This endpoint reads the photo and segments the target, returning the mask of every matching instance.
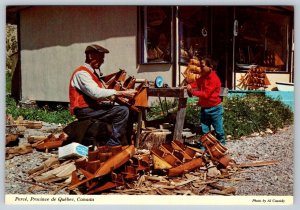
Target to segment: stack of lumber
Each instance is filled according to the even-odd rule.
[[[74,160],[67,160],[60,162],[57,157],[53,156],[45,161],[40,165],[27,171],[28,179],[24,180],[23,178],[18,180],[33,185],[27,189],[32,192],[43,190],[50,190],[49,194],[56,194],[60,190],[64,189],[70,184],[72,172],[76,169],[75,165]]]
[[[30,129],[38,129],[42,128],[42,122],[38,121],[32,121],[24,120],[22,116],[20,116],[16,119],[14,119],[11,115],[7,115],[6,118],[6,146],[13,145],[15,146],[18,145],[18,138],[24,135],[25,130],[29,128]]]

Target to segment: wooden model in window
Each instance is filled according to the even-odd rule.
[[[143,39],[144,37],[143,44],[143,48],[142,63],[170,63],[172,58],[171,53],[171,45],[172,41],[171,30],[171,20],[172,18],[171,7],[153,6],[143,7]]]

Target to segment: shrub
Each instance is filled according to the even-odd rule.
[[[223,104],[224,106],[224,127],[226,135],[230,135],[234,138],[239,138],[242,136],[249,135],[255,132],[259,132],[264,131],[268,128],[274,131],[285,126],[289,125],[293,123],[293,112],[284,104],[278,99],[274,99],[260,94],[250,94],[245,96],[236,96],[224,98]],[[200,126],[200,107],[198,107],[196,101],[198,100],[195,98],[189,98],[188,103],[186,109],[186,115],[185,119],[186,123],[191,124],[196,126]],[[151,107],[151,112],[147,113],[151,115],[151,119],[159,117],[161,118],[160,111],[161,113],[160,103],[154,103]],[[174,111],[177,109],[177,105],[172,104],[175,109],[173,109]]]
[[[145,119],[150,121],[156,119],[162,119],[169,113],[171,113],[175,111],[173,110],[177,110],[177,100],[167,100],[161,99],[161,101],[156,101],[152,102],[149,108]]]
[[[17,27],[16,25],[6,24],[6,68],[8,71],[12,71],[13,65],[13,61],[11,57],[10,57],[13,53],[17,52],[18,47],[17,44]]]
[[[224,100],[224,127],[226,134],[231,134],[234,138],[238,138],[244,135],[248,135],[254,132],[264,131],[268,128],[274,131],[285,126],[293,123],[293,112],[284,104],[278,99],[273,99],[269,97],[262,95],[250,94],[242,97],[240,96],[229,97]]]

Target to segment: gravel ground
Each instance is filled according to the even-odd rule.
[[[240,179],[240,181],[224,181],[224,185],[228,185],[236,187],[236,195],[280,195],[278,196],[288,195],[293,196],[293,185],[294,179],[293,175],[294,129],[294,125],[293,125],[280,130],[274,134],[266,134],[262,136],[256,136],[243,138],[242,140],[232,140],[227,142],[226,146],[228,149],[231,156],[237,163],[252,162],[255,160],[277,160],[280,162],[275,165],[245,168],[234,175],[235,180]],[[29,190],[32,185],[19,180],[26,180],[28,175],[27,175],[26,171],[40,165],[44,161],[53,155],[57,155],[57,151],[50,153],[39,152],[34,150],[33,153],[13,157],[13,158],[5,161],[5,194],[33,194]],[[61,129],[61,127],[57,127],[57,125],[44,124],[43,129],[37,130],[27,129],[23,138],[20,139],[20,143],[25,142],[28,135],[41,135],[49,134]],[[38,194],[49,194],[49,190],[38,190]],[[65,194],[68,192],[61,190],[56,194]]]
[[[28,176],[27,171],[40,165],[46,160],[52,156],[57,156],[58,152],[57,151],[51,151],[51,153],[39,152],[34,149],[32,153],[16,156],[11,159],[5,160],[5,194],[35,194],[30,191],[30,187],[33,187],[33,185],[26,183],[20,180],[28,180]],[[60,125],[44,123],[42,129],[26,129],[24,136],[24,138],[20,138],[19,145],[27,143],[27,137],[31,135],[46,136],[52,133],[58,133],[63,129]],[[38,192],[41,194],[49,194],[49,190],[41,188]],[[63,190],[57,193],[62,194],[67,193]]]
[[[246,157],[257,157],[257,161],[266,160],[278,160],[279,164],[259,167],[249,167],[248,169],[244,169],[237,177],[247,179],[233,184],[237,189],[236,195],[276,195],[281,196],[288,195],[292,196],[293,192],[294,176],[293,178],[294,166],[294,126],[289,126],[271,135],[253,137],[249,137],[242,140],[230,141],[226,146],[229,150],[231,155],[235,161],[239,163],[246,162],[252,162]]]

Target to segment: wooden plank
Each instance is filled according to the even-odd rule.
[[[173,88],[148,88],[147,90],[147,94],[148,96],[163,97],[170,97],[187,98],[188,96],[187,89],[185,88],[175,87],[171,87]]]
[[[32,174],[44,169],[49,169],[49,167],[53,166],[51,165],[59,164],[59,162],[58,158],[54,157],[51,157],[48,159],[39,166],[29,170],[27,173],[31,175]]]
[[[37,186],[51,190],[53,190],[53,188],[48,186],[47,186],[37,183],[26,180],[21,179],[19,178],[15,178],[16,180],[21,181],[25,183],[30,184],[36,186]]]
[[[76,167],[74,163],[70,163],[69,165],[68,163],[68,166],[55,175],[58,177],[64,177],[69,176],[73,173],[72,172],[76,170]]]
[[[61,190],[65,188],[70,184],[68,183],[66,183],[56,189],[54,191],[50,192],[50,194],[55,195],[56,194]]]
[[[209,193],[214,194],[228,196],[229,194],[229,193],[214,189],[210,190],[209,189]]]
[[[178,109],[176,117],[176,122],[174,130],[173,140],[177,140],[183,143],[182,133],[183,129],[184,123],[186,112],[186,110],[187,98],[180,98],[178,104]]]
[[[56,178],[58,178],[58,174],[60,176],[65,176],[67,174],[71,174],[74,169],[75,171],[75,166],[73,162],[69,163],[64,165],[62,165],[52,170],[46,172],[39,176],[33,178],[35,181],[40,182],[44,182],[51,179]]]
[[[16,141],[19,135],[15,134],[6,134],[6,145],[11,142]]]
[[[138,112],[137,128],[135,143],[135,147],[138,148],[139,148],[139,142],[140,144],[139,140],[141,131],[142,123],[142,112]]]
[[[253,167],[264,166],[271,165],[279,163],[279,161],[277,160],[272,160],[268,161],[256,161],[248,163],[245,163],[237,164],[234,166],[241,168],[249,167]]]
[[[46,139],[48,136],[39,136],[31,135],[33,136],[28,136],[27,140],[29,144],[30,143],[33,144],[33,143],[40,142]]]
[[[188,184],[188,183],[201,179],[199,177],[195,177],[195,178],[184,181],[177,183],[175,183],[175,185],[176,187]]]
[[[142,175],[144,176],[146,180],[154,181],[163,182],[168,182],[168,181],[165,177],[161,176],[156,176]]]

